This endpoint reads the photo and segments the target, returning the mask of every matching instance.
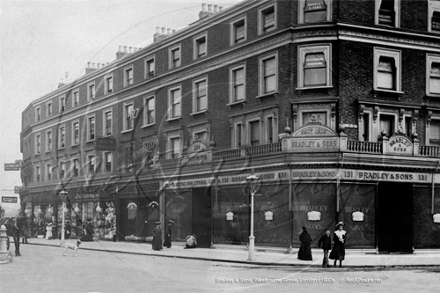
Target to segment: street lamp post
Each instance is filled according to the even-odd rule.
[[[61,235],[61,244],[64,244],[65,240],[65,213],[65,201],[68,193],[66,191],[62,190],[59,194],[61,198],[62,202],[62,218]]]
[[[254,224],[254,199],[256,192],[256,186],[259,178],[255,175],[254,174],[254,170],[252,170],[251,175],[245,178],[248,183],[250,188],[251,200],[251,223],[250,227],[249,246],[249,254],[248,259],[249,261],[253,261],[254,257],[255,249]]]

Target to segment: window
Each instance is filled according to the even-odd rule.
[[[232,22],[231,23],[231,45],[232,45],[245,41],[247,36],[246,31],[246,17],[239,19]]]
[[[52,102],[48,102],[50,103],[47,103],[47,112],[46,110],[47,114],[46,112],[47,117],[53,116],[52,115]]]
[[[395,116],[393,115],[384,114],[380,114],[380,129],[379,133],[385,132],[387,137],[389,137],[395,134]]]
[[[36,122],[37,122],[41,120],[41,107],[37,107],[35,111],[36,119],[35,117]]]
[[[79,122],[77,121],[72,123],[72,145],[76,145],[79,144]]]
[[[105,79],[105,89],[106,93],[112,93],[113,91],[113,77],[111,76],[107,76]]]
[[[436,55],[429,55],[428,53],[427,58],[427,73],[426,71],[427,79],[427,83],[426,87],[427,87],[426,93],[428,96],[431,95],[436,95],[440,96],[440,56]]]
[[[236,103],[234,102],[244,101],[246,97],[246,93],[245,88],[246,87],[245,82],[246,78],[245,77],[246,68],[243,64],[242,66],[236,67],[230,69],[230,83],[231,87],[230,92],[230,103]]]
[[[88,167],[89,173],[90,174],[94,174],[95,172],[95,160],[93,155],[89,155],[88,158],[88,163],[89,169]]]
[[[411,137],[413,132],[412,123],[412,117],[408,116],[405,116],[404,120],[405,124],[405,134],[410,137]]]
[[[255,146],[260,145],[260,121],[258,120],[254,121],[249,122],[249,134],[248,132],[249,137],[249,141],[251,146]]]
[[[63,179],[65,177],[65,173],[66,167],[64,162],[61,162],[60,165],[60,179]]]
[[[276,16],[275,5],[270,5],[272,6],[267,6],[263,8],[259,9],[259,34],[261,34],[269,32],[275,29],[276,29]]]
[[[40,182],[41,178],[41,171],[39,166],[36,166],[36,182]]]
[[[181,115],[181,89],[179,88],[169,89],[169,109],[170,107],[169,114],[169,119],[179,118]]]
[[[197,37],[198,38],[194,39],[194,59],[197,59],[203,57],[207,55],[207,38],[206,33],[205,35]]]
[[[132,85],[133,83],[133,67],[131,67],[126,69],[125,68],[124,75],[124,86]]]
[[[110,152],[106,152],[105,154],[104,152],[105,159],[104,157],[105,163],[105,171],[108,172],[112,172],[112,153]]]
[[[395,27],[399,27],[400,0],[375,0],[376,2],[375,20],[375,24],[380,25],[385,25]]]
[[[133,103],[126,103],[124,106],[124,125],[123,130],[125,131],[129,131],[133,129],[135,115],[134,117],[134,110]]]
[[[236,123],[235,126],[235,148],[241,148],[243,146],[242,141],[242,123]]]
[[[48,181],[52,180],[52,169],[50,164],[47,164],[46,169],[47,167],[47,179]]]
[[[374,53],[374,89],[377,90],[400,91],[400,82],[401,78],[400,76],[401,72],[400,55],[400,51],[388,50],[384,50],[375,48]]]
[[[276,138],[274,136],[275,130],[274,132],[275,127],[274,118],[273,116],[270,116],[266,118],[266,143],[269,144],[270,144],[274,143]]]
[[[144,103],[144,125],[150,125],[155,123],[155,98],[154,96],[150,96],[150,97],[145,98]]]
[[[429,0],[428,5],[428,31],[431,32],[436,33],[440,33],[440,1]]]
[[[298,8],[299,14],[298,21],[301,25],[301,23],[315,23],[320,22],[331,21],[331,16],[332,8],[331,10],[332,0],[299,0],[298,3],[299,7]]]
[[[149,77],[154,76],[155,72],[155,59],[154,57],[152,58],[147,59],[145,63],[145,67],[146,77]]]
[[[60,148],[64,148],[65,146],[65,128],[64,126],[60,126],[59,131],[59,142],[58,147]]]
[[[204,79],[203,80],[195,81],[193,85],[194,86],[193,95],[193,112],[195,113],[208,110],[207,109],[207,81],[208,80]]]
[[[169,67],[171,69],[179,67],[181,64],[181,53],[180,44],[179,46],[171,48],[169,51],[169,56],[170,60]]]
[[[53,132],[49,131],[47,132],[46,133],[46,151],[51,151],[52,149],[52,133]]]
[[[208,132],[205,130],[201,131],[198,131],[193,134],[194,136],[194,141],[198,141],[203,143],[206,144],[208,136]]]
[[[440,120],[436,120],[432,119],[429,126],[429,144],[432,145],[440,146]]]
[[[103,122],[103,132],[105,136],[108,136],[112,135],[112,112],[110,109],[109,111],[105,111],[103,117],[104,121]]]
[[[75,107],[79,105],[79,91],[74,91],[73,93],[73,97],[72,102],[73,100],[73,106],[75,106]]]
[[[66,102],[65,97],[60,97],[60,105],[59,103],[60,107],[59,112],[61,113],[65,111],[66,109]]]
[[[36,153],[39,154],[41,153],[41,137],[40,135],[36,135]]]
[[[95,99],[95,84],[93,83],[89,84],[88,85],[88,100],[90,101],[91,99]]]
[[[330,64],[331,49],[330,45],[320,45],[318,46],[308,46],[300,47],[299,53],[298,80],[298,84],[299,88],[329,87],[331,87],[331,68]]]
[[[264,95],[270,93],[277,92],[277,71],[278,67],[277,60],[277,55],[272,55],[260,59],[260,95]]]
[[[88,132],[87,140],[90,141],[94,140],[95,138],[95,117],[89,117],[88,120],[87,128]]]
[[[181,152],[181,138],[179,137],[175,137],[170,139],[170,143],[171,149],[170,148],[171,158],[177,158],[180,156]]]
[[[73,176],[76,177],[79,175],[79,161],[78,159],[74,159],[73,162]]]

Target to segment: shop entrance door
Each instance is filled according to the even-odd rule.
[[[409,183],[399,183],[381,182],[379,183],[378,200],[377,199],[378,206],[377,228],[378,234],[378,248],[380,253],[412,253],[413,249],[413,200],[412,195],[413,185]]]
[[[199,247],[211,247],[211,221],[212,217],[211,198],[211,188],[192,188],[192,233],[197,236],[197,243]]]

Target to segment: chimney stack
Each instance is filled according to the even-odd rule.
[[[156,27],[156,32],[153,36],[153,43],[158,42],[162,40],[167,37],[167,36],[172,34],[176,32],[177,31],[170,28],[160,27]],[[139,48],[138,49],[139,51]]]
[[[61,78],[59,83],[58,84],[58,88],[60,88],[64,86],[65,84],[63,80],[63,78]]]
[[[214,9],[213,10],[213,5],[211,4],[202,3],[202,9],[199,14],[199,20],[200,20],[208,16],[214,15],[215,13],[219,12],[218,7],[217,5],[214,5]],[[208,8],[208,9],[206,8],[207,6]]]
[[[95,63],[93,62],[87,62],[87,66],[85,70],[85,74],[88,74],[96,70],[97,68],[95,67]]]

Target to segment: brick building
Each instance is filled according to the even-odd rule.
[[[308,228],[315,244],[326,228],[334,229],[335,221],[344,220],[348,234],[347,247],[375,249],[380,252],[412,252],[414,248],[440,247],[440,1],[407,1],[399,0],[343,1],[335,0],[263,1],[247,0],[226,9],[204,4],[198,20],[179,32],[158,27],[153,44],[143,48],[120,48],[116,60],[106,65],[92,64],[85,75],[32,102],[23,112],[23,129],[21,135],[23,159],[22,177],[25,188],[21,194],[27,213],[38,219],[59,221],[60,201],[58,194],[64,188],[68,193],[68,218],[72,226],[78,226],[89,217],[94,220],[96,237],[111,238],[116,229],[119,240],[149,240],[153,222],[174,220],[174,240],[182,240],[190,233],[197,234],[200,245],[233,244],[246,245],[249,237],[250,205],[249,186],[246,181],[252,169],[259,178],[255,200],[255,233],[257,245],[295,247],[299,245],[298,235],[303,225]]]

